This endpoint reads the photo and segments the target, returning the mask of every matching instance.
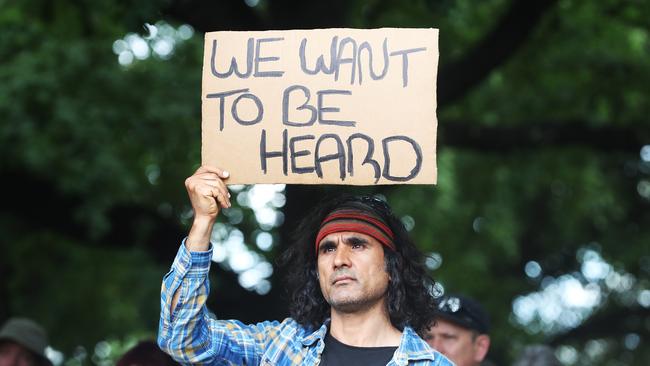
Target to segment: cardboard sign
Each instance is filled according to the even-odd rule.
[[[329,184],[371,185],[376,184],[436,184],[436,87],[438,56],[438,29],[396,29],[384,28],[371,30],[351,29],[329,29],[251,32],[212,32],[205,35],[202,96],[202,163],[227,169],[230,173],[229,184],[269,183]]]

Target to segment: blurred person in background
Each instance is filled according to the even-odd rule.
[[[163,352],[154,341],[141,341],[129,350],[117,361],[116,366],[175,366],[179,364],[173,360],[170,356]]]
[[[26,318],[11,318],[5,322],[0,330],[0,366],[52,366],[51,361],[46,357],[45,350],[48,345],[47,333],[38,323]]]
[[[477,366],[482,364],[488,352],[490,345],[489,329],[490,323],[488,314],[478,302],[468,297],[460,295],[449,295],[441,298],[436,312],[437,317],[424,337],[425,341],[433,348],[446,356],[458,366]]]
[[[513,364],[513,366],[561,366],[561,364],[555,355],[554,349],[546,345],[538,344],[536,345],[530,345],[525,347],[517,359]]]

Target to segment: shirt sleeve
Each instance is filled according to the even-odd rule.
[[[159,346],[176,360],[184,364],[222,365],[237,364],[259,364],[270,335],[278,333],[278,322],[265,322],[252,325],[246,325],[238,321],[228,320],[218,320],[210,318],[205,304],[209,293],[209,280],[208,276],[212,255],[213,247],[204,252],[189,252],[183,241],[170,270],[163,278],[161,293],[161,310],[158,339]],[[179,298],[175,308],[171,310],[172,298],[178,290]]]

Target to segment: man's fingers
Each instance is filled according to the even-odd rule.
[[[201,184],[210,182],[210,186],[217,186],[223,189],[227,196],[230,197],[225,182],[223,182],[223,178],[216,173],[207,171],[199,172],[197,172],[186,180],[186,185],[188,188],[193,184]]]
[[[214,197],[219,206],[226,208],[232,207],[229,198],[230,198],[230,194],[224,181],[229,175],[229,173],[219,168],[207,165],[203,165],[197,169],[197,170],[191,177],[187,178],[185,184],[191,196],[193,192],[202,196]]]
[[[212,187],[222,190],[225,196],[230,197],[226,184],[222,180],[218,178],[212,173],[202,173],[204,174],[196,175],[192,176],[186,179],[185,184],[188,190],[191,191],[199,192],[204,195],[209,194],[201,189],[202,186],[208,186],[210,190]]]
[[[227,197],[230,197],[230,193],[229,193],[225,182],[214,173],[201,173],[201,174],[194,176],[201,184],[207,184],[212,187],[216,187],[222,189],[224,193]]]
[[[205,197],[211,197],[215,199],[218,204],[222,207],[227,208],[231,207],[231,204],[228,195],[227,191],[224,190],[217,186],[217,187],[207,184],[201,184],[196,186],[194,191],[199,195]]]
[[[203,173],[200,173],[193,176],[199,179],[207,181],[223,181],[224,179],[215,173],[207,172]]]
[[[211,196],[217,198],[216,192],[220,194],[219,195],[228,199],[230,198],[230,194],[225,184],[223,181],[217,180],[209,180],[197,179],[189,182],[188,187],[189,190],[193,191],[205,196]],[[228,208],[230,205],[228,203]]]
[[[212,192],[213,198],[214,196],[221,207],[227,208],[232,207],[228,198],[221,189],[217,188],[212,188]]]
[[[203,173],[212,173],[217,174],[220,178],[225,179],[229,177],[229,172],[217,167],[206,165],[201,165],[203,166],[199,167],[195,173],[195,175]]]
[[[224,182],[220,180],[204,180],[203,183],[211,187],[219,189],[226,197],[230,198],[231,196]]]

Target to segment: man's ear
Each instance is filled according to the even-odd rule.
[[[489,335],[483,334],[479,334],[474,341],[474,361],[479,362],[483,361],[489,349],[490,345],[490,339]]]

